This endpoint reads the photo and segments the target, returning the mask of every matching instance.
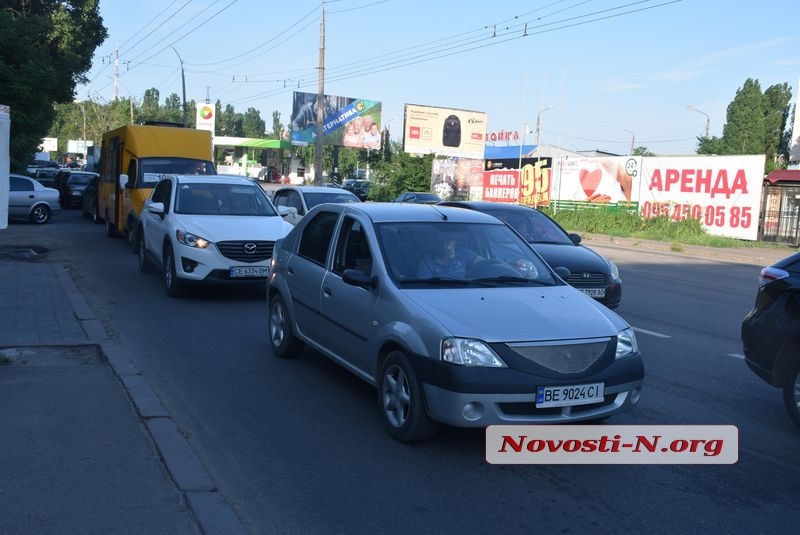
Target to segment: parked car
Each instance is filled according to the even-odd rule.
[[[45,167],[34,170],[36,171],[30,176],[39,182],[46,187],[55,189],[55,179],[59,172],[60,172],[60,168]]]
[[[268,336],[275,355],[295,358],[307,344],[377,388],[381,419],[389,434],[401,442],[430,438],[439,423],[462,427],[483,427],[493,424],[560,423],[599,420],[631,408],[638,402],[645,370],[631,326],[613,312],[564,282],[518,234],[494,217],[479,212],[442,206],[355,203],[321,205],[313,208],[275,248],[268,286]]]
[[[166,293],[170,296],[180,296],[187,284],[211,283],[265,283],[275,241],[283,237],[293,227],[282,219],[260,186],[250,178],[214,175],[168,176],[159,180],[145,204],[138,222],[136,247],[139,267],[142,272],[162,271]]]
[[[42,169],[54,169],[58,170],[61,166],[58,162],[51,160],[39,160],[37,159],[27,165],[26,170],[26,174],[33,176],[37,170]]]
[[[622,293],[622,283],[617,266],[610,260],[589,248],[581,244],[582,239],[580,235],[566,232],[557,222],[542,212],[532,207],[505,203],[470,201],[443,201],[440,205],[466,208],[490,214],[504,221],[521,234],[552,267],[564,266],[570,271],[565,280],[580,291],[613,309],[619,306]]]
[[[368,180],[352,179],[348,179],[343,182],[342,188],[354,193],[362,202],[366,200],[373,186],[373,182]]]
[[[41,224],[47,223],[52,217],[60,211],[59,196],[58,191],[52,188],[47,188],[33,178],[16,174],[10,174],[8,215],[9,219],[26,219],[32,223]]]
[[[294,209],[290,212],[282,212],[286,221],[294,225],[314,206],[324,203],[339,203],[360,202],[359,198],[349,191],[336,187],[314,186],[292,186],[288,185],[275,189],[271,197],[272,201],[276,208],[280,209],[284,207]]]
[[[800,428],[800,253],[796,253],[760,271],[758,289],[754,306],[744,319],[741,326],[741,335],[746,363],[752,371],[767,383],[782,390],[785,407],[792,421]]]
[[[91,178],[83,191],[82,198],[82,203],[81,207],[83,216],[91,219],[95,223],[100,223],[102,220],[99,214],[98,201],[98,187],[100,179],[99,175],[91,177]]]
[[[393,202],[427,204],[434,204],[442,201],[441,197],[436,194],[428,192],[404,192],[391,201]]]
[[[67,169],[63,169],[55,176],[55,188],[60,192],[60,202],[63,208],[78,207],[82,207],[82,202],[83,192],[92,177],[99,176],[97,173]]]

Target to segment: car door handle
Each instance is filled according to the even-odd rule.
[[[323,289],[323,295],[326,297],[330,297],[332,294],[331,290],[329,286],[325,286]]]

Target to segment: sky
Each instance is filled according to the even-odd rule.
[[[317,93],[320,61],[320,19],[324,8],[324,90],[325,94],[382,101],[382,121],[396,141],[402,139],[404,106],[412,104],[486,112],[489,133],[516,132],[526,145],[538,142],[573,150],[600,150],[624,155],[640,145],[659,155],[692,155],[708,123],[710,136],[721,136],[727,108],[748,77],[759,81],[762,91],[775,84],[789,83],[794,105],[800,80],[800,33],[790,21],[797,18],[796,0],[766,0],[757,4],[740,0],[517,0],[474,1],[468,0],[267,0],[100,0],[100,12],[109,37],[96,51],[86,84],[77,88],[76,99],[109,102],[117,96],[141,102],[145,89],[158,88],[162,104],[170,94],[182,95],[181,68],[183,64],[187,101],[228,103],[240,114],[255,107],[271,132],[273,112],[278,111],[283,125],[291,120],[293,91]]]

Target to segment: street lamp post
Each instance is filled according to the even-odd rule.
[[[634,151],[635,141],[635,133],[631,131],[626,129],[624,130],[632,135],[631,144],[629,155],[632,155]]]
[[[704,137],[707,138],[709,137],[710,127],[710,119],[709,115],[693,106],[694,105],[688,105],[687,108],[689,110],[695,111],[705,116],[706,118],[705,130],[705,134]]]
[[[541,110],[537,115],[536,126],[536,143],[537,147],[540,143],[541,123],[541,116],[544,112],[554,108],[556,105],[551,105]]]

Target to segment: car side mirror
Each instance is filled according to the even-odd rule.
[[[562,279],[565,281],[571,276],[571,273],[569,269],[563,266],[559,266],[554,268],[555,273]]]
[[[571,240],[575,245],[579,245],[582,241],[582,237],[578,234],[574,233],[569,233],[569,237]]]
[[[128,187],[129,179],[128,175],[126,174],[120,174],[119,179],[120,188],[124,188]]]
[[[278,214],[282,217],[293,216],[297,216],[297,209],[293,207],[283,205],[276,207]]]
[[[147,204],[147,210],[151,213],[158,215],[163,216],[165,208],[163,202],[152,202]]]
[[[347,269],[342,273],[342,278],[345,283],[350,285],[357,286],[367,289],[374,288],[377,284],[377,278],[370,275],[359,269]]]

